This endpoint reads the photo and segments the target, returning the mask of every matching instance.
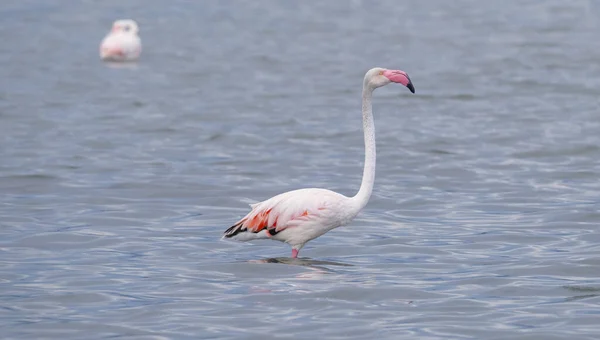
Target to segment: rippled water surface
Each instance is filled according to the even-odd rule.
[[[600,6],[594,1],[302,1],[126,1],[7,1],[0,8],[0,305],[1,338],[95,339],[106,338],[149,339],[269,339],[597,339],[600,332],[600,111]],[[275,242],[236,243],[219,240],[222,232],[249,210],[248,204],[297,187],[326,187],[353,196],[361,180],[363,155],[360,92],[364,72],[375,65],[408,71],[418,92],[413,96],[403,87],[391,86],[376,91],[374,108],[378,147],[377,176],[372,200],[353,223],[309,243],[301,252],[302,259],[291,261],[289,246]],[[100,63],[97,48],[113,20],[126,17],[139,20],[144,50],[140,62],[122,66]]]

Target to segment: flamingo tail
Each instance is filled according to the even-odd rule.
[[[247,241],[257,239],[267,239],[279,233],[273,229],[270,230],[266,228],[264,228],[256,232],[249,229],[244,226],[244,220],[243,220],[228,228],[224,233],[224,238],[229,238],[240,241]]]
[[[229,238],[231,238],[243,232],[247,232],[247,230],[242,230],[243,224],[243,222],[241,221],[236,224],[228,228],[224,233],[224,237]]]

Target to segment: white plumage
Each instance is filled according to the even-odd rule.
[[[252,211],[238,223],[242,222],[244,228],[259,231],[257,232],[237,232],[233,230],[228,234],[234,233],[233,238],[239,240],[249,240],[259,238],[270,238],[287,243],[298,250],[309,240],[313,239],[336,227],[346,224],[354,218],[356,209],[352,209],[352,202],[346,197],[338,193],[329,190],[316,188],[309,188],[296,190],[280,194],[265,201],[251,205]]]
[[[296,190],[280,194],[262,202],[251,205],[252,209],[247,215],[225,231],[224,237],[242,241],[247,241],[255,239],[269,238],[287,243],[292,247],[292,257],[297,257],[300,249],[309,241],[318,237],[335,228],[348,224],[366,205],[371,195],[375,176],[375,136],[371,100],[374,89],[388,84],[392,82],[400,83],[406,86],[414,93],[414,87],[408,75],[404,71],[373,68],[366,73],[363,84],[362,105],[364,135],[365,141],[365,162],[361,186],[357,194],[351,198],[329,190],[314,188]]]
[[[134,20],[128,19],[123,20],[118,20],[114,22],[111,30],[102,41],[100,47],[100,56],[102,60],[109,61],[133,61],[138,59],[141,53],[141,40],[138,34],[139,32],[139,26]]]

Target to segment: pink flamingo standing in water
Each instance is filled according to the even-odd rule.
[[[114,22],[111,30],[102,41],[100,47],[100,56],[102,60],[118,62],[131,61],[137,60],[139,57],[142,49],[141,40],[138,34],[139,32],[139,26],[134,20],[128,19],[118,20]]]
[[[247,241],[257,239],[271,239],[287,243],[292,247],[292,258],[297,258],[299,251],[307,242],[316,238],[335,228],[348,224],[366,205],[371,195],[375,177],[376,152],[375,133],[371,101],[373,91],[392,82],[404,85],[414,94],[414,87],[407,73],[400,70],[389,70],[381,68],[373,68],[366,73],[363,83],[362,100],[362,111],[365,146],[365,160],[362,181],[359,191],[354,197],[348,197],[326,189],[312,188],[295,190],[280,194],[262,202],[251,204],[252,210],[244,217],[224,232],[224,237],[242,241]]]

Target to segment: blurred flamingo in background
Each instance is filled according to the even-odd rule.
[[[362,181],[359,191],[354,197],[348,197],[326,189],[314,188],[300,189],[280,194],[262,202],[251,204],[252,210],[244,217],[224,232],[224,237],[242,241],[247,241],[257,239],[271,239],[288,243],[292,248],[292,258],[297,258],[299,251],[307,242],[316,238],[335,228],[348,224],[366,205],[371,195],[375,176],[376,152],[375,133],[371,101],[373,91],[392,82],[404,85],[414,94],[414,87],[407,73],[399,70],[389,70],[381,68],[373,68],[366,73],[363,83],[362,100],[362,109],[365,149],[365,160]]]
[[[139,26],[134,20],[128,19],[123,20],[118,20],[113,23],[111,30],[102,41],[100,48],[100,56],[102,60],[109,61],[133,61],[139,58],[141,51],[141,41],[138,35],[139,31]]]

